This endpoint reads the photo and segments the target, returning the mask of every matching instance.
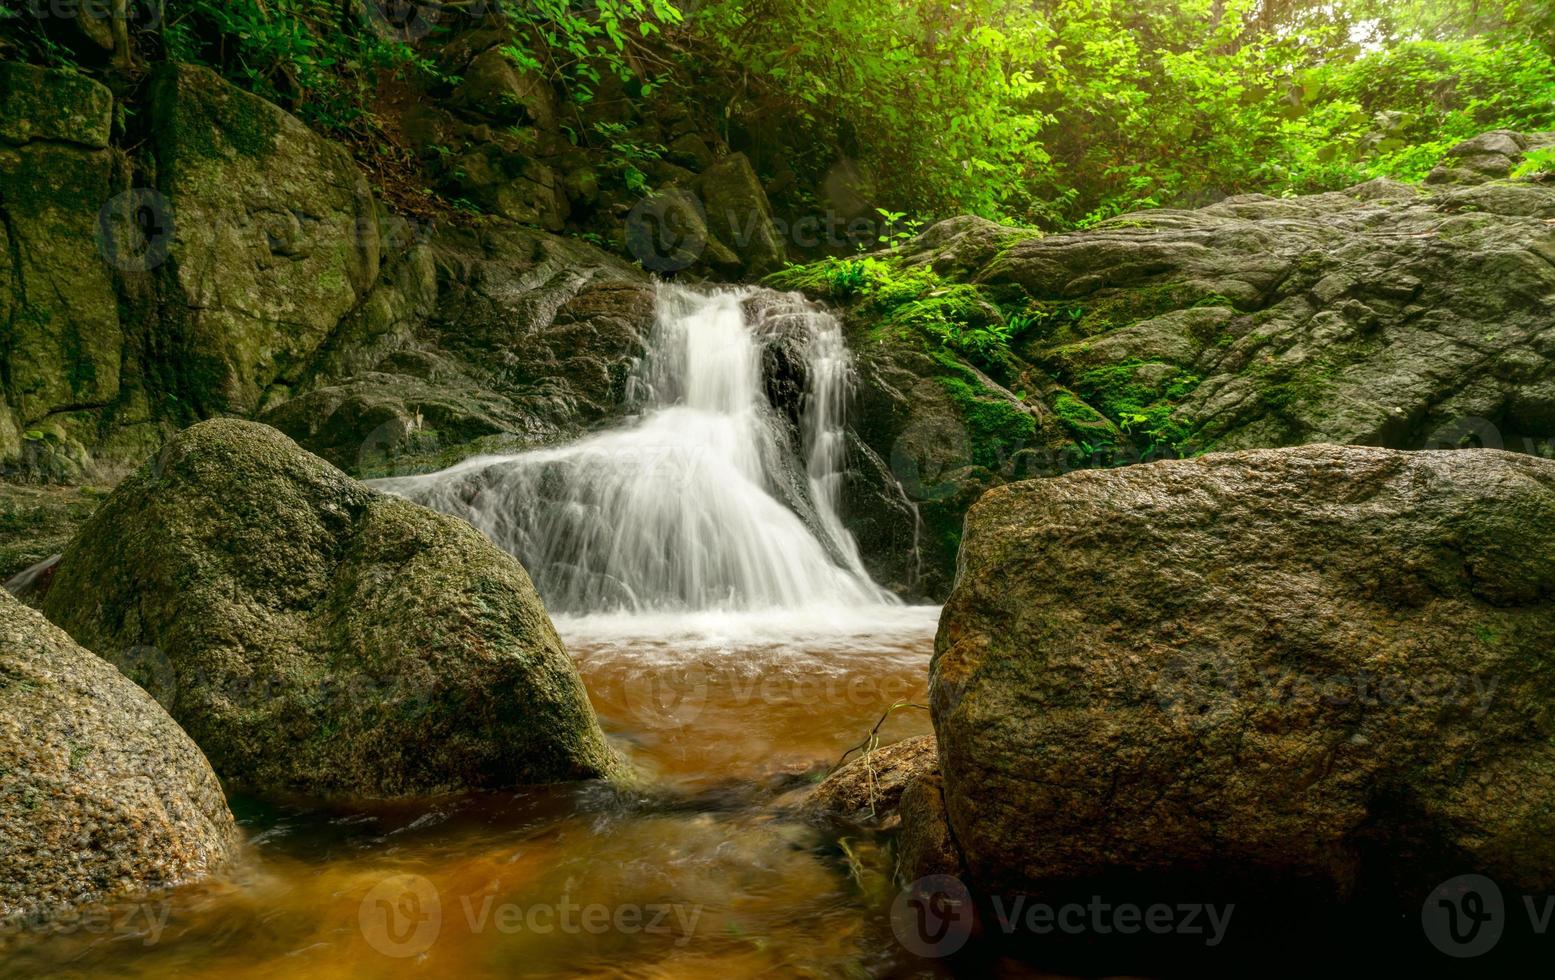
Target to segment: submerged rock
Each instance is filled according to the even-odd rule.
[[[45,917],[79,904],[132,895],[202,878],[225,867],[237,854],[241,841],[218,780],[198,748],[148,694],[44,619],[0,589],[0,856],[0,933],[7,920]]]
[[[148,688],[203,748],[222,777],[244,787],[335,795],[382,796],[582,779],[610,774],[615,767],[577,674],[523,568],[463,522],[370,490],[263,424],[218,419],[186,430],[110,497],[65,554],[44,608],[52,619]]]
[[[1555,797],[1555,670],[1549,655],[1555,604],[1555,463],[1496,451],[1402,452],[1325,446],[1223,454],[1019,483],[991,491],[969,512],[960,578],[942,619],[931,690],[949,825],[975,885],[990,891],[1041,891],[1103,880],[1164,887],[1170,882],[1250,883],[1345,896],[1358,890],[1428,887],[1451,875],[1478,871],[1509,887],[1541,892],[1555,885],[1555,847],[1547,831]]]

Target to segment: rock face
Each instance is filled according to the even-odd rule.
[[[969,513],[961,574],[941,624],[930,690],[950,829],[978,888],[1038,892],[1102,880],[1161,885],[1179,881],[1246,882],[1346,895],[1360,888],[1426,884],[1472,870],[1534,893],[1555,886],[1555,852],[1547,828],[1555,797],[1555,670],[1548,653],[1555,617],[1555,556],[1539,544],[1555,533],[1555,462],[1489,450],[1420,453],[1315,445],[1298,449],[1221,454],[1019,483],[990,491]]]
[[[850,342],[860,358],[862,393],[855,429],[920,509],[924,592],[948,585],[965,509],[985,487],[1007,481],[1200,452],[1331,442],[1408,449],[1479,445],[1555,456],[1555,185],[1537,178],[1509,178],[1528,152],[1555,143],[1555,135],[1495,132],[1454,148],[1423,188],[1380,179],[1339,192],[1288,199],[1241,195],[1198,210],[1160,210],[1124,215],[1084,231],[1047,235],[963,216],[934,226],[898,251],[876,254],[888,275],[783,275],[781,280],[849,307]],[[890,501],[897,491],[861,466],[858,499]],[[901,568],[876,569],[884,582],[909,579]]]
[[[267,426],[219,419],[187,429],[107,500],[65,554],[44,607],[50,618],[146,687],[190,733],[225,779],[245,787],[341,796],[379,796],[584,779],[610,774],[614,766],[577,674],[523,568],[466,524],[363,487]]]
[[[227,85],[208,69],[174,65],[161,70],[153,83],[151,106],[158,170],[158,188],[166,202],[165,223],[176,295],[184,302],[172,314],[183,344],[176,356],[196,411],[201,415],[254,413],[270,385],[294,376],[377,279],[380,257],[378,218],[368,184],[344,148],[317,135],[296,118],[264,100]]]
[[[629,373],[654,320],[655,296],[648,279],[589,245],[517,227],[492,226],[473,229],[440,229],[397,260],[367,304],[340,324],[329,346],[296,381],[294,395],[259,417],[348,472],[365,478],[423,472],[471,455],[473,441],[495,436],[505,448],[526,448],[576,435],[620,410]]]
[[[107,87],[76,74],[0,62],[0,237],[0,324],[0,359],[6,366],[0,409],[0,470],[42,479],[73,478],[86,460],[98,418],[111,407],[138,398],[120,382],[124,341],[113,271],[98,252],[98,211],[127,187],[109,143],[113,98]]]
[[[79,904],[132,895],[197,879],[222,869],[237,856],[241,840],[216,776],[197,747],[150,696],[39,615],[0,590],[0,855],[0,920],[46,916]]]

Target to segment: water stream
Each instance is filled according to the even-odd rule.
[[[664,286],[655,329],[629,387],[629,416],[621,425],[560,447],[470,460],[438,474],[382,482],[378,485],[469,521],[526,564],[577,664],[606,732],[643,779],[629,790],[594,784],[348,807],[307,800],[233,800],[251,851],[239,873],[66,926],[0,936],[0,974],[150,977],[534,977],[941,976],[944,965],[914,957],[894,940],[890,912],[897,894],[888,844],[865,833],[840,842],[794,816],[795,801],[896,704],[924,701],[937,609],[905,606],[870,580],[840,510],[850,358],[835,319],[797,298],[756,290],[692,291]],[[880,733],[886,742],[930,731],[927,712],[905,707],[890,714]]]

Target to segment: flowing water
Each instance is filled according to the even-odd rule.
[[[295,977],[596,976],[600,977],[935,976],[941,965],[913,957],[892,938],[892,858],[887,842],[865,833],[840,841],[796,818],[793,807],[806,789],[885,716],[884,742],[930,731],[922,704],[937,610],[903,605],[869,580],[839,508],[850,359],[834,319],[797,299],[755,291],[699,293],[664,287],[657,326],[629,389],[631,417],[620,426],[565,446],[469,461],[437,475],[383,482],[382,487],[464,518],[524,561],[553,614],[610,738],[644,777],[629,791],[595,784],[365,806],[328,806],[305,800],[235,800],[250,855],[234,876],[67,923],[0,936],[0,975]],[[799,404],[775,404],[769,393],[786,379]]]
[[[699,292],[662,286],[657,321],[641,365],[630,382],[630,402],[639,415],[629,424],[565,446],[508,456],[478,457],[434,475],[378,481],[376,486],[466,519],[523,562],[554,614],[784,609],[801,618],[811,609],[837,611],[892,604],[896,600],[871,582],[838,512],[844,458],[843,410],[851,371],[839,325],[833,317],[796,298],[754,291]],[[773,353],[792,350],[803,360],[805,377],[797,439],[768,397],[764,364]]]

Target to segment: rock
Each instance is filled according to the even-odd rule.
[[[963,215],[935,223],[918,235],[903,248],[903,257],[909,264],[926,264],[942,275],[966,275],[974,272],[996,257],[999,251],[1016,241],[1034,234],[1015,230],[977,216]]]
[[[708,268],[727,276],[737,275],[743,261],[737,253],[715,237],[709,227],[706,209],[696,195],[684,188],[671,186],[653,193],[633,208],[627,217],[624,238],[627,251],[648,271],[671,275],[689,268]]]
[[[261,421],[282,431],[338,468],[366,479],[405,474],[404,467],[417,458],[437,455],[486,436],[508,433],[525,433],[530,418],[510,402],[453,373],[429,381],[397,373],[366,372],[337,385],[315,389],[290,400],[261,416]],[[406,358],[384,366],[407,365]]]
[[[773,222],[771,209],[765,193],[748,160],[743,154],[733,153],[708,168],[695,183],[693,190],[700,194],[711,236],[738,255],[746,274],[752,277],[759,277],[780,269],[786,260],[786,247]]]
[[[903,789],[899,803],[901,829],[897,843],[897,861],[896,878],[904,885],[935,875],[961,876],[965,873],[962,861],[950,831],[943,795],[943,782],[936,765],[934,769],[911,776]]]
[[[113,96],[107,87],[81,74],[10,62],[0,63],[0,140],[16,144],[43,141],[72,143],[91,149],[102,149],[108,146],[112,120]]]
[[[552,231],[561,230],[570,211],[564,184],[548,166],[496,143],[479,144],[458,160],[456,183],[458,190],[489,212],[517,222],[536,225]]]
[[[1442,162],[1426,176],[1426,184],[1480,184],[1508,177],[1527,152],[1555,144],[1555,134],[1537,134],[1527,135],[1507,130],[1498,130],[1485,133],[1460,143],[1447,152]]]
[[[380,247],[376,209],[366,181],[343,146],[320,138],[299,120],[266,101],[229,85],[208,69],[169,64],[154,78],[150,112],[158,167],[158,188],[166,199],[176,305],[169,315],[182,343],[175,355],[197,414],[250,414],[261,408],[269,387],[298,372],[378,278]]]
[[[188,429],[113,493],[66,552],[44,607],[50,618],[145,685],[201,746],[223,778],[240,787],[324,796],[384,796],[584,779],[611,774],[615,768],[577,674],[523,568],[463,522],[369,490],[262,424],[218,419]]]
[[[1038,471],[1016,455],[1064,438],[1057,423],[1035,415],[1020,398],[970,364],[936,350],[911,331],[885,330],[865,332],[854,318],[849,333],[860,382],[847,420],[856,446],[844,486],[844,520],[857,539],[872,577],[903,596],[942,601],[950,590],[966,509],[987,489],[1013,474],[1034,475]]]
[[[713,165],[715,158],[713,151],[701,136],[693,132],[688,132],[671,141],[667,148],[669,160],[700,173]]]
[[[1555,535],[1555,462],[1485,450],[1410,453],[1319,445],[1083,472],[992,489],[969,512],[958,583],[942,618],[930,688],[949,826],[975,886],[991,893],[1044,892],[1101,880],[1164,889],[1185,881],[1341,897],[1373,892],[1419,897],[1446,877],[1476,870],[1513,889],[1542,893],[1555,885],[1555,847],[1546,831],[1555,796],[1555,670],[1547,652],[1555,621],[1555,554],[1530,544]]]
[[[43,919],[82,904],[138,894],[203,878],[226,867],[238,856],[241,840],[217,779],[198,748],[149,695],[39,615],[0,590],[0,855],[0,923]]]
[[[476,56],[464,72],[463,79],[452,95],[449,104],[465,112],[488,118],[503,125],[526,124],[545,129],[555,129],[557,112],[555,95],[547,81],[542,77],[520,69],[500,48],[491,48]]]
[[[496,451],[490,440],[501,439],[500,451],[516,451],[575,435],[621,411],[627,378],[654,319],[654,290],[641,273],[585,243],[518,227],[494,224],[474,228],[438,227],[400,263],[390,266],[383,282],[338,330],[330,346],[299,381],[291,399],[271,407],[259,417],[354,476],[378,477],[430,471],[477,452]]]
[[[876,749],[851,760],[834,771],[816,788],[803,807],[813,819],[875,829],[892,829],[900,823],[899,807],[904,789],[911,779],[937,769],[936,745],[932,734],[908,739]]]
[[[4,423],[0,425],[0,468],[14,476],[57,481],[78,480],[89,464],[101,414],[127,395],[121,388],[121,362],[125,344],[112,268],[98,244],[99,214],[123,189],[123,177],[107,144],[113,100],[107,88],[78,75],[17,64],[0,64],[0,207],[7,216],[0,237],[0,317],[8,326],[0,342],[0,358],[6,366]]]

